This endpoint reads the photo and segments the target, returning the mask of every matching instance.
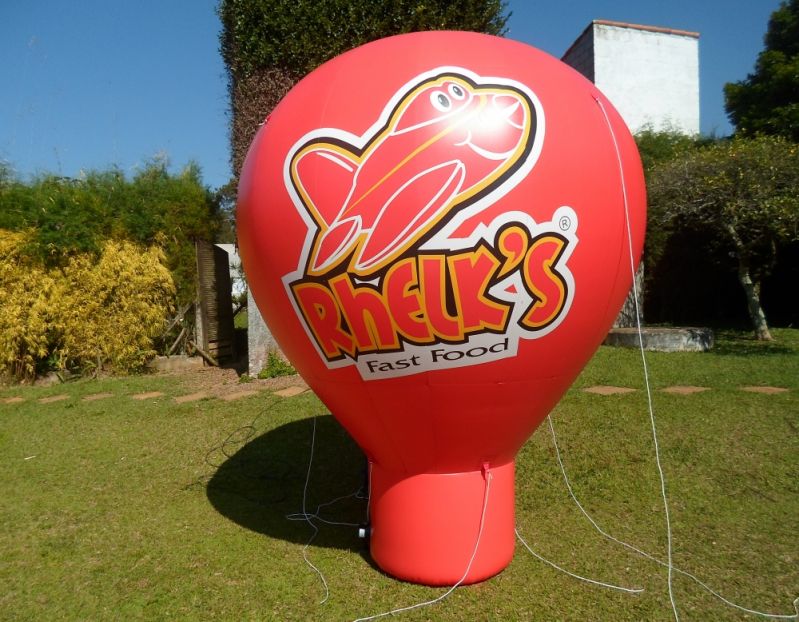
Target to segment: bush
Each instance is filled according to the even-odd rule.
[[[164,264],[166,260],[164,252],[157,245],[144,250],[129,242],[107,242],[97,262],[89,254],[73,257],[64,272],[64,289],[58,309],[56,328],[61,336],[58,351],[60,368],[73,363],[85,366],[98,360],[109,362],[114,370],[124,372],[137,371],[157,353],[153,350],[153,340],[163,330],[164,320],[173,310],[175,287],[169,271]]]
[[[180,304],[194,300],[196,288],[195,240],[212,241],[222,222],[218,199],[203,185],[199,167],[192,163],[178,173],[170,173],[167,158],[156,157],[127,178],[124,172],[114,168],[103,171],[89,171],[74,179],[45,174],[24,182],[12,176],[7,168],[0,168],[0,229],[27,233],[26,253],[39,260],[48,268],[65,267],[72,257],[84,253],[99,254],[108,240],[128,240],[147,247],[157,244],[163,248],[166,265],[172,273]]]
[[[145,249],[133,243],[109,241],[102,245],[99,254],[83,253],[71,255],[64,267],[46,267],[43,261],[26,254],[35,232],[11,232],[0,229],[0,371],[23,379],[35,376],[37,363],[47,360],[60,369],[76,365],[86,368],[107,365],[111,370],[123,373],[138,370],[154,355],[153,340],[163,329],[164,319],[173,309],[175,287],[169,271],[164,264],[167,258],[159,245]]]
[[[55,280],[49,275],[40,262],[33,259],[25,253],[25,249],[30,243],[32,233],[14,233],[0,229],[0,371],[18,377],[30,377],[34,375],[37,360],[47,357],[52,329],[52,311],[51,302],[55,294],[56,286]]]
[[[284,360],[276,350],[273,349],[268,352],[267,365],[256,375],[260,379],[265,379],[293,375],[297,373],[291,364]]]

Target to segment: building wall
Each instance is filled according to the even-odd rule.
[[[279,350],[278,345],[263,318],[255,302],[251,292],[248,289],[248,304],[247,308],[248,314],[248,372],[250,376],[255,376],[266,366],[268,358],[268,354],[270,350]]]
[[[229,260],[230,276],[232,287],[232,296],[239,296],[245,292],[246,284],[238,279],[238,268],[241,264],[241,261],[234,244],[220,243],[214,245],[228,252]]]
[[[605,94],[622,116],[633,133],[650,123],[656,130],[671,127],[687,134],[699,133],[699,80],[698,33],[595,20],[582,34],[561,59],[593,82]]]
[[[562,61],[576,70],[592,82],[594,82],[594,52],[593,29],[593,25],[584,31],[562,58]]]
[[[649,122],[658,130],[670,124],[686,134],[699,133],[699,76],[698,37],[593,23],[594,83],[612,101],[633,133]]]
[[[265,322],[249,290],[247,290],[247,304],[248,326],[247,333],[248,345],[248,374],[255,377],[267,363],[269,350],[279,350],[277,343]],[[246,285],[240,281],[237,281],[240,259],[234,244],[215,244],[228,253],[233,296],[245,293]]]

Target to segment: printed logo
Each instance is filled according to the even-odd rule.
[[[504,212],[487,224],[475,217],[508,193],[530,172],[540,154],[544,133],[544,115],[539,101],[527,87],[512,80],[482,77],[462,68],[439,68],[415,78],[396,93],[373,126],[360,137],[332,127],[316,130],[300,139],[285,159],[284,183],[308,229],[297,270],[285,276],[283,282],[310,339],[329,368],[356,364],[364,380],[400,376],[429,370],[477,364],[516,355],[519,339],[534,339],[552,331],[568,312],[575,288],[567,263],[576,243],[577,217],[571,207],[558,207],[549,223],[536,223],[526,212]]]

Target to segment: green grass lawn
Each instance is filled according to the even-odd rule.
[[[285,514],[300,510],[314,415],[319,415],[308,506],[355,492],[361,484],[362,454],[312,393],[285,399],[266,393],[232,402],[213,399],[177,405],[178,377],[131,377],[69,383],[55,388],[3,388],[0,397],[24,396],[25,403],[0,404],[0,620],[349,620],[434,598],[444,590],[402,583],[382,574],[369,559],[353,528],[324,526],[307,553],[331,586],[329,602],[319,605],[325,593],[316,574],[302,562],[302,548],[313,532],[306,523],[286,521]],[[693,573],[729,599],[752,609],[791,615],[799,583],[799,330],[775,330],[777,344],[761,345],[734,333],[722,334],[713,353],[647,354],[673,527],[675,566]],[[557,462],[549,428],[545,423],[521,450],[517,463],[517,521],[519,530],[536,552],[569,570],[592,579],[646,590],[633,596],[579,582],[534,559],[519,543],[512,565],[488,582],[459,589],[444,602],[397,617],[408,620],[673,620],[664,568],[601,537],[570,499]],[[552,414],[561,454],[576,495],[601,526],[615,536],[665,560],[666,531],[639,353],[603,347]],[[673,586],[682,621],[755,619],[723,605],[689,579],[676,574]],[[325,510],[330,520],[363,521],[365,502],[352,497]],[[598,384],[637,387],[636,393],[604,397],[580,390]],[[711,387],[712,391],[686,396],[657,391],[676,384]],[[742,392],[739,387],[763,384],[789,388],[787,393],[772,395]],[[161,390],[166,396],[138,403],[126,395]],[[69,400],[40,405],[35,399],[68,392]],[[116,396],[84,403],[82,396],[108,391]]]

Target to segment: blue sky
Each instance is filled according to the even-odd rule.
[[[194,159],[202,166],[205,183],[215,189],[230,178],[227,126],[227,97],[224,69],[218,50],[219,22],[214,10],[218,0],[24,0],[3,0],[0,32],[0,156],[24,176],[40,172],[53,172],[75,177],[82,170],[116,165],[129,170],[160,152],[166,153],[176,169]],[[728,134],[731,130],[723,111],[723,83],[743,79],[753,68],[771,12],[778,8],[779,0],[565,0],[544,2],[510,0],[509,37],[535,46],[559,58],[593,19],[604,19],[699,32],[701,131]]]

